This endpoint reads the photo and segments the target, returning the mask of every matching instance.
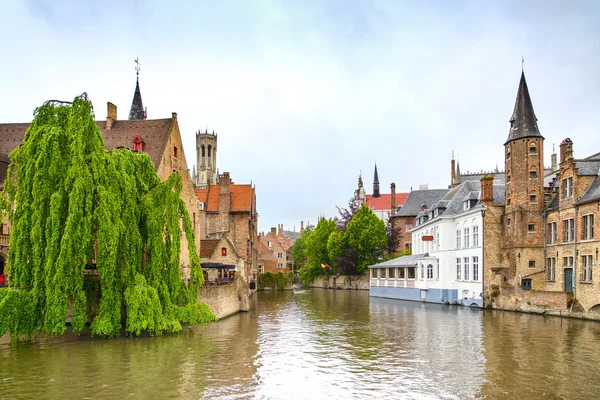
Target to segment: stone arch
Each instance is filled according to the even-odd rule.
[[[589,312],[592,313],[599,314],[600,316],[600,303],[595,305],[591,307],[590,306]]]

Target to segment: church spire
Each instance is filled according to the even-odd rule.
[[[506,143],[518,139],[530,137],[542,137],[538,129],[537,122],[524,74],[524,72],[522,72],[513,113],[510,120],[511,125]]]
[[[376,162],[375,164],[374,174],[373,187],[373,197],[376,198],[380,197],[379,182],[378,174],[377,169]]]
[[[143,106],[139,84],[139,77],[140,63],[137,57],[135,60],[136,65],[135,70],[136,68],[136,87],[129,116],[129,120],[142,120],[146,119],[145,110]]]

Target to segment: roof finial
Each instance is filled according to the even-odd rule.
[[[522,55],[522,72],[524,72],[524,58]]]
[[[137,58],[133,61],[136,63],[135,69],[136,71],[136,77],[139,81],[139,73],[141,66],[141,64],[139,62],[139,58],[135,57]]]

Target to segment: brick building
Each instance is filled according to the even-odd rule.
[[[358,187],[355,192],[355,196],[358,200],[359,206],[367,204],[376,215],[386,223],[387,223],[390,216],[395,214],[398,208],[402,206],[408,197],[408,193],[396,193],[394,183],[391,184],[391,193],[380,193],[380,185],[377,168],[376,164],[374,169],[373,190],[372,194],[367,194],[363,184],[362,175],[359,176],[358,181]]]
[[[260,240],[268,252],[264,254],[262,259],[263,269],[264,272],[282,272],[286,273],[290,271],[288,268],[287,251],[289,247],[288,242],[283,235],[283,225],[278,225],[279,233],[277,228],[272,227],[270,232],[260,234]],[[271,268],[271,263],[269,262],[271,259],[275,259],[275,269]]]
[[[174,170],[182,176],[182,191],[181,196],[185,203],[196,233],[196,247],[199,247],[197,200],[183,148],[177,117],[177,113],[173,112],[170,118],[151,120],[147,119],[147,112],[143,106],[138,77],[128,120],[119,120],[117,113],[117,106],[112,103],[107,102],[107,116],[105,121],[97,121],[97,125],[102,132],[106,149],[124,147],[136,151],[147,153],[154,165],[157,174],[164,182]],[[0,182],[4,182],[6,175],[6,168],[9,162],[7,155],[22,142],[29,123],[0,124]],[[0,233],[0,266],[5,262],[8,249],[8,236],[10,228],[6,219]],[[189,276],[189,258],[187,241],[184,234],[182,238],[180,260],[180,265],[184,273],[184,277]]]
[[[198,204],[199,235],[202,239],[200,244],[202,248],[205,239],[217,239],[226,238],[233,244],[244,263],[238,274],[251,287],[256,278],[257,272],[257,263],[259,252],[257,231],[258,215],[256,209],[256,199],[255,188],[250,184],[235,184],[227,171],[217,177],[217,183],[195,187]]]
[[[596,225],[599,217],[600,185],[600,153],[581,159],[573,158],[573,142],[567,138],[560,144],[560,165],[555,154],[551,154],[551,168],[543,168],[544,138],[540,133],[524,74],[522,73],[508,137],[505,143],[505,196],[503,204],[489,204],[484,216],[484,291],[487,304],[495,307],[515,309],[530,306],[564,309],[573,304],[578,305],[578,311],[587,312],[600,309],[600,281],[597,270],[599,242]]]

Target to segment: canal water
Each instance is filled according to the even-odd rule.
[[[354,399],[600,399],[600,323],[504,312],[372,298],[364,291],[332,291],[315,289],[295,292],[256,293],[252,311],[235,315],[204,327],[189,328],[179,335],[108,340],[66,337],[54,343],[0,346],[0,399]]]

